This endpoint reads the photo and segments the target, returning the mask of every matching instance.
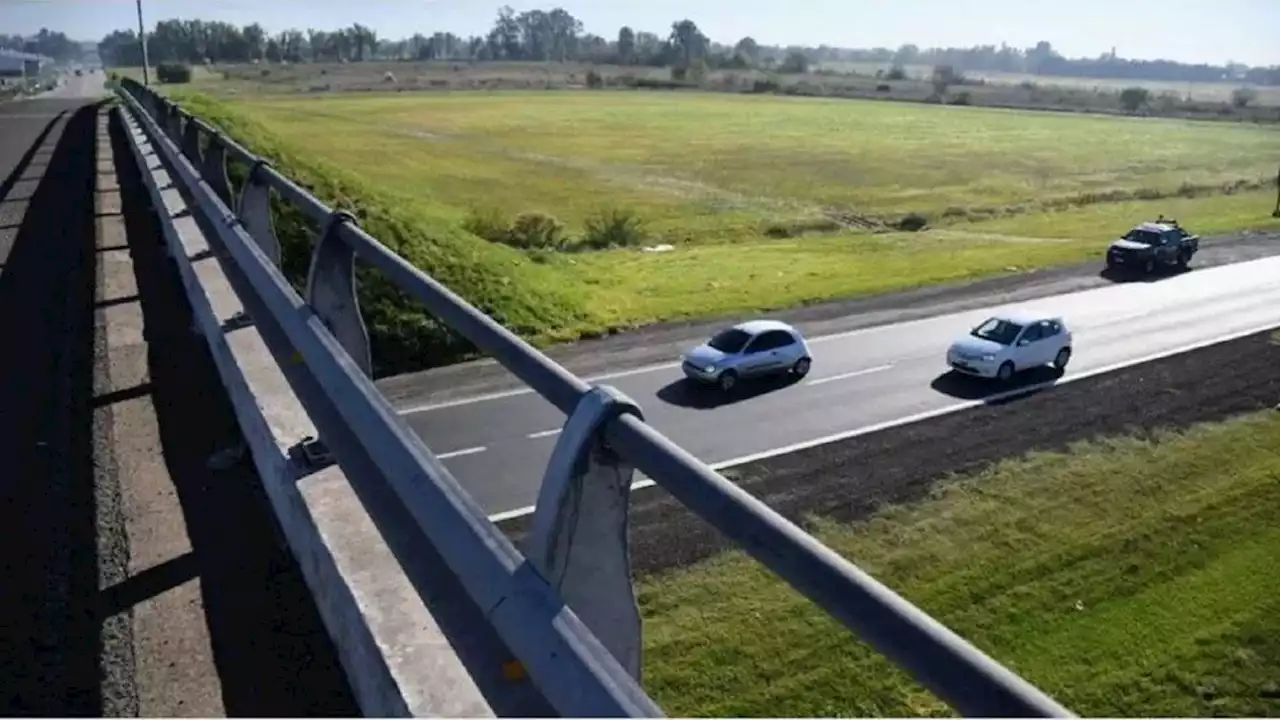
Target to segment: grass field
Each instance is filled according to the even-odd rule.
[[[1257,190],[1276,172],[1279,127],[728,94],[605,92],[378,94],[223,99],[175,90],[189,107],[270,156],[330,200],[360,205],[367,228],[523,334],[548,341],[662,320],[792,306],[835,298],[1094,258],[1107,240],[1131,224],[1164,212],[1204,234],[1249,227],[1280,227],[1270,216],[1275,191]],[[464,230],[473,214],[509,219],[528,210],[554,215],[574,237],[601,211],[631,212],[644,223],[641,244],[671,244],[671,252],[639,253],[636,247],[592,252],[526,252],[487,242]],[[936,229],[920,233],[881,232],[908,212],[928,215]]]
[[[1070,451],[1006,461],[979,475],[945,484],[923,503],[884,510],[868,521],[850,525],[816,522],[820,539],[1083,717],[1280,716],[1280,612],[1280,454],[1280,414],[1270,411],[1219,424],[1203,424],[1190,430],[1080,444]],[[639,594],[646,630],[645,686],[672,716],[773,717],[950,715],[949,709],[756,563],[736,552],[641,582]]]

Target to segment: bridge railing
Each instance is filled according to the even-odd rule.
[[[662,713],[641,687],[642,625],[631,578],[627,533],[629,493],[637,470],[653,481],[961,713],[972,716],[1065,717],[1069,711],[646,424],[639,405],[612,387],[586,383],[360,229],[353,215],[329,207],[223,133],[142,84],[124,78],[115,90],[214,232],[210,244],[241,273],[252,298],[242,298],[252,314],[267,313],[293,353],[275,361],[305,363],[331,411],[329,425],[316,420],[328,452],[346,470],[346,457],[358,457],[350,472],[376,473],[413,521],[420,540],[438,552],[555,711],[568,716],[656,716]],[[368,333],[358,304],[354,267],[357,258],[380,272],[430,313],[504,366],[567,416],[543,479],[523,553],[512,544],[374,386]],[[271,191],[319,225],[304,292],[295,292],[281,271],[281,247],[271,222]],[[235,193],[226,173],[229,159],[248,166],[248,177]]]

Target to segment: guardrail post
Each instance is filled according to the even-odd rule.
[[[226,171],[226,146],[217,133],[208,135],[208,144],[200,170],[201,174],[214,192],[229,208],[234,210],[233,198],[229,180]]]
[[[181,134],[182,124],[182,119],[180,111],[176,103],[165,101],[166,117],[165,130],[171,141],[176,145],[181,145],[182,139]]]
[[[263,176],[264,170],[270,166],[266,160],[258,159],[250,168],[242,189],[235,209],[246,231],[277,269],[281,267],[281,247],[273,225],[270,202],[271,188]]]
[[[188,116],[183,131],[181,146],[182,152],[197,170],[199,172],[203,171],[203,162],[200,149],[200,127],[193,117]]]
[[[632,677],[640,680],[642,644],[641,620],[632,582],[628,540],[629,500],[635,467],[606,445],[602,431],[608,422],[625,413],[644,419],[638,404],[611,386],[594,386],[581,400],[563,427],[545,473],[525,547],[525,556]]]
[[[320,234],[312,255],[306,286],[306,301],[342,346],[367,376],[372,378],[372,366],[368,332],[361,315],[357,295],[354,251],[339,234],[347,223],[355,224],[355,218],[351,213],[339,210],[333,212]]]

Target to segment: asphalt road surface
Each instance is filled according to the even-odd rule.
[[[724,466],[781,453],[871,427],[981,399],[994,391],[990,383],[952,376],[943,363],[947,345],[998,308],[984,308],[810,339],[814,356],[813,370],[803,382],[764,382],[726,402],[715,392],[693,388],[683,379],[674,356],[669,363],[613,373],[604,379],[638,401],[654,426],[705,462]],[[1074,354],[1067,377],[1182,350],[1192,346],[1280,324],[1280,257],[1264,259],[1200,270],[1150,283],[1127,283],[1002,306],[1044,310],[1063,316],[1075,335]],[[495,520],[523,514],[535,503],[541,476],[565,417],[533,392],[512,390],[402,409],[405,419]],[[1035,417],[1027,417],[1028,429],[1035,427]]]

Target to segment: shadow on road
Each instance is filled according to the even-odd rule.
[[[1152,283],[1180,276],[1193,271],[1191,267],[1167,267],[1158,269],[1148,275],[1140,270],[1124,270],[1105,268],[1099,272],[1098,276],[1103,279],[1116,284],[1133,283]]]
[[[659,389],[656,394],[657,398],[671,405],[695,410],[711,410],[745,401],[798,384],[799,378],[791,374],[774,375],[740,381],[736,387],[727,393],[714,386],[704,385],[686,378],[681,378]]]
[[[210,469],[210,457],[242,442],[235,417],[202,338],[191,331],[192,318],[179,277],[161,245],[159,227],[148,208],[148,198],[122,126],[114,117],[110,127],[112,151],[120,174],[120,193],[147,339],[152,399],[158,421],[165,460],[184,514],[192,553],[132,578],[110,600],[107,612],[119,611],[194,577],[199,577],[203,603],[227,716],[352,716],[359,712],[299,569],[282,541],[263,489],[247,456],[227,469]]]
[[[95,141],[97,105],[93,105],[60,115],[39,134],[0,188],[0,224],[11,228],[0,232],[0,317],[6,347],[0,354],[0,539],[0,704],[6,713],[31,716],[101,715],[97,660],[100,644],[94,609],[97,586],[95,500],[93,480],[91,414],[93,338]]]
[[[1024,399],[1048,389],[1053,384],[1063,377],[1063,372],[1051,366],[1042,366],[1018,372],[1008,383],[1001,383],[997,380],[974,377],[953,371],[946,372],[934,379],[930,385],[933,390],[961,400],[982,400],[991,405],[1000,405]]]

